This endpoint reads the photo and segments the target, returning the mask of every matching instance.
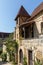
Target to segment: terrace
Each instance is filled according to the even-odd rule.
[[[39,33],[36,25],[35,22],[25,25],[22,25],[20,28],[20,38],[21,42],[20,45],[26,45],[24,46],[28,47],[34,46],[43,45],[43,34],[41,33],[40,35]]]

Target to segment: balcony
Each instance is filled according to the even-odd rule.
[[[41,47],[43,44],[43,38],[39,38],[37,39],[25,39],[21,40],[21,41],[20,45],[23,46],[30,48],[31,47],[35,47],[40,45]]]
[[[21,41],[20,44],[22,46],[29,47],[42,45],[43,47],[43,34],[40,34],[35,23],[33,23],[27,26],[23,27],[20,28],[20,37],[22,37],[22,40],[19,41]],[[35,27],[34,28],[34,26],[35,26]]]

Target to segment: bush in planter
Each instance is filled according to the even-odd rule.
[[[7,53],[2,53],[1,57],[2,59],[2,61],[7,61]]]

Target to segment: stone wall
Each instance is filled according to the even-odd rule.
[[[29,42],[27,43],[26,42],[24,43],[24,42],[22,42],[22,39],[20,43],[20,40],[19,40],[19,27],[18,27],[19,26],[19,23],[18,23],[18,25],[16,26],[16,39],[19,42],[19,44],[21,44],[21,45],[19,45],[19,49],[18,49],[18,65],[22,65],[21,63],[19,63],[19,50],[22,49],[23,52],[23,57],[25,55],[27,59],[27,64],[28,64],[28,50],[32,50],[33,51],[33,55],[32,56],[33,56],[33,64],[34,64],[34,54],[36,56],[36,53],[37,53],[36,51],[39,51],[40,50],[42,52],[43,46],[42,47],[39,45],[39,46],[36,45],[35,47],[32,46],[32,42],[30,43]],[[43,22],[42,17],[43,17],[43,12],[41,12],[36,17],[33,18],[34,21],[35,21],[35,26],[34,26],[34,36],[35,38],[38,38],[40,33],[41,34],[41,22]],[[20,22],[18,18],[18,22]],[[25,43],[27,47],[25,47]],[[29,48],[29,45],[30,45],[30,48]],[[33,43],[36,44],[36,43]],[[28,45],[28,44],[30,44]],[[30,40],[31,41],[31,40]],[[34,41],[34,40],[33,40]],[[36,41],[36,40],[35,40]],[[23,44],[24,44],[24,45]],[[32,46],[32,47],[31,47]],[[28,47],[28,48],[27,47]],[[37,50],[36,50],[37,49]]]
[[[41,22],[43,22],[42,18],[43,16],[43,12],[41,12],[33,19],[35,22],[36,27],[35,25],[34,28],[34,36],[37,37],[40,33],[41,35]]]

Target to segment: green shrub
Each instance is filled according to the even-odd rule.
[[[27,60],[25,56],[23,59],[23,65],[27,65]]]
[[[2,59],[2,61],[7,61],[7,53],[2,53],[1,57]]]
[[[17,65],[17,62],[13,61],[12,63],[13,65]]]
[[[36,61],[35,60],[34,65],[42,65],[42,63],[38,61]]]

